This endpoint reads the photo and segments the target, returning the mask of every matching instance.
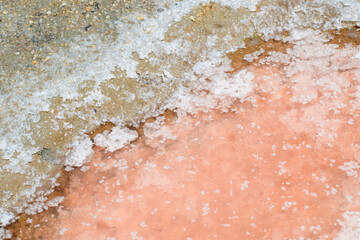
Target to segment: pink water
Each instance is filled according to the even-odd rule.
[[[311,83],[316,74],[300,73],[288,79],[279,67],[252,66],[247,69],[255,74],[255,91],[245,103],[236,102],[230,112],[222,113],[216,110],[182,118],[166,124],[177,139],[150,139],[144,136],[126,148],[112,153],[95,146],[96,153],[86,173],[78,169],[71,173],[64,201],[58,209],[42,219],[40,224],[31,234],[34,238],[55,239],[247,239],[332,239],[339,233],[341,227],[337,221],[346,210],[360,211],[359,200],[360,187],[356,166],[352,174],[343,167],[345,162],[360,162],[359,108],[353,96],[357,83],[353,70],[341,71],[318,77],[337,84],[340,90],[335,98],[333,89]],[[294,97],[310,99],[308,103],[294,102]],[[294,79],[301,80],[299,84],[294,83]]]

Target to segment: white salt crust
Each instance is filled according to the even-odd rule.
[[[24,171],[23,165],[32,160],[31,156],[40,150],[40,147],[24,147],[24,142],[32,140],[29,135],[24,134],[29,127],[28,123],[39,121],[39,111],[48,111],[51,97],[59,96],[65,99],[74,99],[79,98],[78,87],[81,82],[87,79],[92,79],[98,85],[106,79],[113,77],[111,70],[118,66],[125,71],[128,77],[137,77],[136,69],[138,63],[133,58],[132,53],[136,52],[141,59],[146,58],[149,53],[158,51],[168,53],[174,53],[175,49],[183,47],[181,41],[168,43],[162,41],[169,26],[178,21],[194,7],[209,1],[196,0],[179,2],[171,5],[163,12],[157,14],[156,18],[147,17],[135,27],[119,23],[119,31],[127,30],[129,34],[120,36],[115,47],[111,48],[98,40],[96,36],[90,37],[89,42],[76,42],[71,50],[73,55],[86,56],[89,61],[80,64],[75,72],[64,79],[54,74],[54,81],[46,82],[41,89],[30,89],[34,94],[15,97],[7,93],[0,96],[0,101],[8,103],[3,109],[5,113],[11,109],[13,105],[18,104],[19,108],[18,114],[11,118],[1,119],[14,130],[10,132],[6,129],[0,129],[0,153],[4,159],[9,159],[10,163],[4,168],[19,173]],[[244,99],[253,89],[253,74],[245,69],[233,74],[225,73],[231,70],[230,61],[223,54],[233,49],[226,49],[222,51],[211,51],[205,54],[206,58],[194,65],[193,70],[185,74],[184,82],[187,87],[181,86],[176,92],[160,109],[176,109],[180,114],[195,113],[200,110],[205,111],[214,108],[226,109],[235,99]],[[301,66],[292,65],[291,58],[292,54],[302,54],[303,48],[309,48],[314,40],[319,43],[327,41],[325,37],[311,30],[299,31],[293,29],[299,25],[295,17],[277,30],[292,30],[289,38],[284,40],[303,42],[287,54],[273,53],[266,61],[282,62],[289,65],[287,70],[289,76],[301,70]],[[116,151],[137,138],[137,132],[117,126],[112,131],[97,135],[94,140],[96,145],[104,147],[109,151]],[[76,138],[73,143],[69,146],[70,150],[66,154],[66,165],[72,167],[79,167],[88,162],[94,154],[92,141],[88,136],[84,135]],[[358,1],[347,1],[343,7],[339,7],[340,17],[329,20],[328,28],[341,28],[341,21],[359,21],[360,8]],[[350,234],[346,229],[359,221],[359,214],[350,213],[344,216],[345,221],[339,239],[349,239],[348,236],[359,236]],[[245,1],[231,0],[229,1],[214,1],[234,8],[245,7],[254,12],[258,1]],[[107,99],[98,91],[94,91],[73,109],[85,103],[96,101],[100,104]],[[0,226],[5,226],[11,222],[15,216],[12,212],[0,209]],[[321,56],[332,54],[332,49],[323,50],[314,45],[309,54]],[[89,54],[88,46],[93,44],[98,45],[101,52],[101,57]],[[257,29],[268,39],[274,36],[273,27],[268,25],[266,29]],[[15,86],[8,87],[25,89],[23,76],[16,76]],[[66,52],[60,52],[58,56],[54,56],[49,60],[55,62],[70,55]],[[32,85],[42,82],[42,76],[26,76],[30,77]],[[0,239],[8,237],[8,233],[0,227]],[[208,40],[209,47],[215,45],[216,37]],[[266,7],[256,16],[266,15]],[[189,49],[182,52],[177,54],[185,56]],[[360,49],[353,58],[360,58]],[[165,129],[163,135],[172,137]],[[20,154],[16,157],[12,156],[20,149]],[[35,185],[33,190],[29,191],[28,195],[34,194]],[[257,53],[249,57],[250,60],[256,57]],[[340,1],[332,1],[336,7]],[[144,32],[148,32],[149,27],[151,32],[144,36]],[[128,17],[135,19],[136,14]],[[164,75],[169,76],[164,69]],[[206,89],[209,93],[204,95]]]
[[[350,211],[346,211],[343,215],[343,220],[338,221],[341,226],[341,230],[338,234],[336,238],[333,240],[351,240],[360,239],[360,212]]]
[[[126,127],[116,126],[111,129],[111,133],[107,130],[105,131],[101,134],[97,134],[94,139],[94,141],[96,145],[101,147],[106,148],[107,151],[113,152],[122,148],[138,137],[138,133],[137,132]]]
[[[171,131],[170,127],[164,125],[164,117],[158,117],[155,121],[150,123],[146,123],[143,128],[146,144],[151,147],[156,148],[160,146],[160,144],[164,144],[168,140],[173,140],[177,139],[177,136],[173,134],[172,129]]]
[[[68,166],[73,167],[79,167],[86,163],[90,161],[94,153],[93,149],[92,151],[93,144],[89,136],[85,135],[84,136],[78,137],[75,140],[70,146],[70,150],[66,153],[66,160],[65,164]]]
[[[0,239],[10,239],[12,236],[11,232],[8,230],[3,229],[5,228],[0,227]]]
[[[12,222],[13,218],[15,217],[14,213],[13,213],[9,211],[4,210],[0,208],[0,227],[3,227],[7,225]]]
[[[360,52],[359,52],[354,56],[359,59],[360,59]]]
[[[64,198],[63,196],[59,196],[57,197],[56,197],[50,200],[45,204],[48,204],[46,205],[50,207],[54,207],[58,206],[62,201],[63,203]]]
[[[253,87],[252,81],[254,77],[252,73],[245,69],[232,74],[226,73],[232,69],[230,63],[231,61],[226,57],[222,57],[220,52],[210,52],[207,59],[205,61],[197,63],[193,68],[194,71],[186,74],[186,79],[185,81],[188,87],[180,87],[174,95],[164,106],[165,109],[176,109],[179,114],[193,113],[193,114],[199,111],[207,111],[211,109],[217,108],[225,110],[230,106],[233,101],[244,98],[252,91]]]

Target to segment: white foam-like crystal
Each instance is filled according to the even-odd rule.
[[[239,71],[232,75],[222,78],[224,76],[215,76],[211,78],[215,80],[209,83],[209,88],[215,95],[219,97],[223,96],[228,97],[235,99],[240,99],[245,97],[253,90],[252,83],[253,78],[254,80],[254,75],[249,71],[245,69]]]
[[[133,141],[138,137],[138,133],[134,130],[130,130],[129,128],[120,126],[117,126],[112,128],[110,133],[107,129],[104,133],[100,134],[98,134],[94,137],[94,141],[97,146],[105,147],[108,151],[113,152],[122,148],[126,145]]]
[[[62,201],[63,203],[64,197],[65,196],[60,196],[56,197],[48,201],[47,200],[47,204],[46,202],[47,206],[51,207],[55,207],[58,206]]]
[[[355,56],[356,58],[360,59],[360,50]]]
[[[143,128],[146,144],[150,146],[155,148],[169,140],[173,140],[177,139],[177,136],[173,134],[173,133],[170,127],[166,125],[163,124],[165,124],[164,119],[164,117],[159,117],[153,122],[144,124]]]
[[[187,87],[180,87],[175,93],[172,98],[169,99],[165,105],[165,108],[172,109],[177,109],[178,112],[186,112],[195,113],[199,111],[206,111],[210,109],[217,108],[222,109],[230,106],[231,103],[238,99],[244,99],[253,89],[253,85],[252,81],[254,77],[252,73],[248,70],[244,69],[233,74],[227,73],[232,70],[230,58],[224,57],[223,58],[221,53],[214,51],[208,54],[204,61],[199,62],[193,66],[193,71],[186,74],[184,81]]]
[[[341,0],[341,1],[344,5],[344,7],[342,13],[342,20],[345,21],[354,22],[356,23],[357,21],[357,25],[360,26],[360,1],[358,0]]]
[[[10,231],[5,229],[1,227],[0,228],[0,239],[9,239],[13,236],[12,235]]]
[[[5,226],[9,224],[15,216],[14,213],[13,213],[9,211],[3,210],[5,209],[0,208],[0,227],[3,226]]]
[[[351,240],[360,239],[360,212],[350,211],[346,211],[343,215],[343,220],[338,221],[341,226],[341,230],[340,231],[336,237],[335,240]]]
[[[250,11],[252,12],[256,11],[256,8],[258,4],[260,1],[258,0],[243,0],[245,1],[237,0],[217,0],[213,2],[215,2],[220,3],[233,8],[236,9],[240,8],[241,7],[246,8]]]
[[[94,153],[93,148],[92,150],[93,144],[89,136],[85,135],[84,136],[78,137],[76,138],[70,146],[70,150],[66,153],[66,160],[65,164],[68,166],[73,167],[79,167],[86,163],[90,161]]]

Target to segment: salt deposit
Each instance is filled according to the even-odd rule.
[[[133,130],[131,130],[125,127],[118,126],[113,128],[112,128],[110,134],[109,131],[105,131],[104,133],[96,135],[94,139],[95,144],[102,147],[106,148],[108,151],[113,152],[124,147],[132,141],[134,141],[138,136],[137,132]]]

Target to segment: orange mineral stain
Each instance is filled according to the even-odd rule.
[[[189,239],[334,239],[341,227],[338,221],[346,210],[360,211],[359,200],[360,186],[357,175],[357,164],[360,160],[359,131],[359,106],[353,96],[357,86],[356,75],[352,70],[334,72],[321,76],[311,73],[301,72],[287,78],[282,68],[255,64],[246,67],[254,74],[254,91],[244,102],[236,101],[228,112],[215,110],[190,116],[179,117],[165,123],[159,131],[168,133],[162,135],[144,134],[139,139],[122,149],[112,153],[98,147],[93,148],[96,153],[84,171],[77,169],[70,173],[64,201],[56,211],[40,220],[38,227],[25,234],[21,239]],[[338,85],[335,98],[334,89],[319,81],[314,85],[314,78]]]

